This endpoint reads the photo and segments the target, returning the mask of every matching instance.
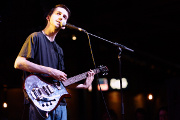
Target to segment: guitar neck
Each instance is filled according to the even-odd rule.
[[[73,77],[68,78],[67,80],[62,82],[64,85],[64,86],[68,86],[72,84],[82,80],[86,78],[87,78],[87,73],[89,72],[85,72],[85,73],[80,74]],[[100,73],[100,71],[98,67],[97,69],[95,69],[93,70],[95,74]]]

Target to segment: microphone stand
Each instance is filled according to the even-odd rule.
[[[120,89],[121,93],[120,91],[121,95],[121,108],[122,120],[125,120],[124,115],[124,105],[123,96],[122,83],[121,68],[121,57],[122,49],[123,49],[133,52],[135,51],[127,47],[116,42],[113,42],[98,36],[91,33],[89,33],[85,30],[83,28],[83,32],[84,32],[88,35],[90,35],[105,41],[114,45],[115,46],[117,46],[119,51],[118,56],[119,64],[119,68],[120,82]]]
[[[116,42],[113,42],[98,36],[91,33],[86,32],[88,31],[83,31],[85,32],[89,35],[93,36],[100,39],[112,44],[123,49],[125,49],[129,51],[133,52],[135,51],[123,45]]]

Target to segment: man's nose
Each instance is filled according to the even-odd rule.
[[[62,20],[63,19],[63,15],[59,15],[58,18],[58,20]]]
[[[57,19],[62,20],[63,16],[59,16],[59,18]]]

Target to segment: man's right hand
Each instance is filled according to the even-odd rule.
[[[38,73],[47,74],[51,76],[55,79],[61,81],[65,81],[67,79],[67,75],[63,72],[59,70],[53,68],[40,65],[34,63],[29,61],[24,57],[18,56],[15,61],[14,66],[15,69],[18,69],[34,73]]]
[[[64,81],[67,80],[67,74],[66,74],[63,72],[59,70],[51,68],[49,72],[51,73],[49,75],[55,79],[60,81]]]

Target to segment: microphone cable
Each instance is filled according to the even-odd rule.
[[[108,114],[109,119],[112,120],[108,109],[107,106],[103,93],[101,88],[98,74],[97,75],[98,85],[100,89],[100,92],[103,100],[104,106],[105,104],[106,111]],[[87,35],[89,42],[89,44],[91,55],[95,69],[97,68],[96,65],[93,53],[92,48],[91,42],[89,34],[86,30],[82,31],[85,32]]]

